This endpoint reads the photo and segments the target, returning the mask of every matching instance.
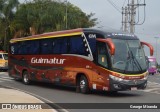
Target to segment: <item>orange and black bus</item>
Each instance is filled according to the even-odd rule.
[[[144,44],[150,48],[150,54],[153,55],[153,47],[149,44],[145,42],[141,42],[135,35],[120,32],[108,31],[104,31],[96,29],[84,28],[80,28],[76,29],[54,32],[47,33],[20,38],[12,39],[10,40],[9,53],[9,76],[13,77],[16,79],[22,79],[24,84],[28,84],[32,81],[36,81],[47,82],[51,83],[76,87],[76,91],[83,93],[87,93],[91,90],[115,91],[133,90],[138,89],[142,89],[146,88],[148,72],[147,71],[147,64],[143,48]]]

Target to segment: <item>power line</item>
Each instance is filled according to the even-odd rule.
[[[124,31],[126,31],[130,30],[130,33],[134,33],[135,31],[135,25],[141,25],[145,22],[146,14],[145,6],[146,6],[145,0],[144,1],[144,3],[139,3],[142,1],[140,0],[128,0],[128,2],[127,6],[124,7],[122,7],[122,27]],[[142,6],[144,7],[144,13],[143,17],[144,16],[143,20],[140,21],[140,16],[139,7]],[[138,11],[137,21],[135,21],[137,12]],[[125,0],[123,6],[124,6],[124,5],[126,1],[127,0]],[[130,27],[127,27],[128,26]]]
[[[119,13],[121,13],[120,9],[116,6],[117,5],[112,2],[113,1],[107,0]]]
[[[126,0],[124,0],[123,6],[121,7],[124,7]]]

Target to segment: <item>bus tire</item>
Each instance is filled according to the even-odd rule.
[[[23,82],[25,85],[29,85],[31,81],[30,81],[28,72],[26,71],[23,72],[23,77],[22,78]]]
[[[79,88],[81,93],[85,94],[89,93],[89,86],[87,78],[83,75],[80,77],[79,84]]]

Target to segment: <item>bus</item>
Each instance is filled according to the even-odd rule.
[[[157,73],[157,63],[156,58],[152,56],[148,56],[148,70],[149,74],[152,74],[153,75]]]
[[[145,42],[141,42],[135,35],[121,32],[96,29],[88,28],[79,28],[77,29],[68,30],[62,31],[52,32],[20,38],[11,39],[9,47],[9,76],[10,76],[16,79],[22,79],[24,84],[30,84],[31,81],[36,81],[52,83],[56,85],[62,85],[75,87],[77,92],[84,93],[88,93],[92,90],[114,92],[129,90],[145,89],[147,84],[147,79],[148,73],[147,68],[147,64],[143,47],[144,45],[149,47],[150,51],[150,55],[153,55],[153,47],[149,44]]]
[[[0,69],[1,71],[5,71],[8,70],[8,53],[7,53],[4,51],[0,51]]]

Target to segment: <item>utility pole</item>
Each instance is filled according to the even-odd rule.
[[[134,0],[132,0],[131,5],[131,14],[130,27],[130,33],[134,33],[134,28],[135,30],[134,26],[135,28],[135,6],[134,8],[135,4],[134,6]]]
[[[122,29],[124,32],[128,32],[128,24],[127,26],[128,18],[128,12],[127,7],[123,8],[122,6]]]
[[[128,32],[128,28],[127,24],[128,18],[128,11],[126,6],[125,8],[125,17],[124,30],[126,32]]]
[[[122,27],[121,28],[124,32],[124,16],[125,12],[124,11],[124,7],[122,7]]]
[[[145,8],[146,4],[145,4],[145,0],[143,1],[144,3],[141,3],[137,0],[128,0],[128,2],[127,6],[124,7],[126,8],[122,7],[122,28],[124,32],[129,32],[133,34],[135,31],[135,25],[142,25],[145,21]],[[140,6],[144,6],[144,17],[143,21],[141,20],[140,22],[140,18],[139,14],[140,16],[139,12],[139,8]],[[138,20],[134,20],[136,19],[136,11],[138,11]]]

